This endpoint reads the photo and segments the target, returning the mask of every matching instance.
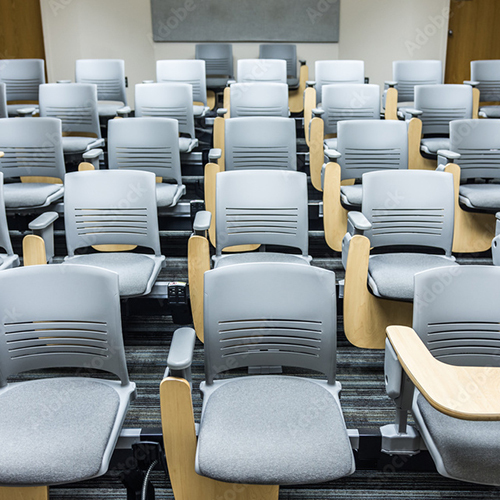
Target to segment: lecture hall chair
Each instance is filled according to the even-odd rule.
[[[195,429],[189,373],[191,369],[195,332],[184,329],[175,333],[167,361],[167,371],[160,386],[163,434],[170,479],[176,500],[209,500],[230,495],[236,499],[278,500],[279,485],[319,483],[350,475],[356,467],[339,400],[340,383],[335,380],[336,364],[336,301],[335,276],[332,271],[290,262],[260,262],[221,267],[206,272],[204,278],[205,381],[201,385],[203,405],[198,434]],[[230,368],[251,369],[253,373],[260,373],[261,368],[275,365],[296,367],[321,373],[322,378],[295,377],[283,375],[244,375],[228,378]]]
[[[347,215],[349,211],[361,209],[363,192],[362,177],[365,172],[384,170],[408,169],[408,136],[406,123],[398,120],[352,120],[338,122],[338,130],[337,149],[327,149],[325,153],[329,161],[323,166],[321,176],[323,195],[323,221],[326,242],[330,248],[337,252],[342,252],[342,241],[347,230]],[[352,182],[347,185],[347,179]]]
[[[74,265],[101,268],[116,272],[119,276],[119,295],[124,298],[141,296],[150,293],[160,271],[165,265],[165,257],[161,254],[156,199],[156,179],[154,173],[134,170],[98,170],[68,173],[65,177],[65,192],[64,215],[66,242],[68,253],[62,265],[70,267]],[[153,253],[130,252],[137,247],[148,249]],[[79,253],[80,250],[90,251],[97,250],[93,253]]]
[[[176,206],[180,199],[186,193],[186,187],[182,183],[179,147],[179,131],[178,121],[170,118],[145,117],[130,119],[119,119],[110,121],[108,127],[108,157],[109,169],[138,170],[153,172],[156,176],[156,198],[158,209],[163,209]]]
[[[54,118],[35,118],[30,117],[14,120],[5,118],[0,120],[0,150],[5,154],[0,160],[0,169],[5,179],[10,181],[3,188],[6,209],[10,212],[20,213],[38,213],[55,202],[62,200],[64,193],[63,181],[65,173],[65,167],[63,151],[62,124],[60,119]]]
[[[471,61],[471,83],[475,84],[480,93],[480,102],[496,102],[500,101],[500,60],[484,60],[482,61]],[[500,106],[496,105],[484,105],[479,108],[479,116],[483,118],[500,118]]]
[[[411,325],[413,292],[413,277],[418,272],[437,267],[459,266],[452,255],[454,216],[454,179],[451,173],[419,170],[370,171],[363,175],[362,212],[348,212],[348,229],[342,244],[342,262],[345,268],[344,305],[344,329],[347,339],[356,347],[383,349],[385,342],[385,328],[390,325]]]
[[[209,106],[207,102],[207,95],[205,61],[198,59],[196,60],[160,60],[156,62],[156,74],[158,83],[185,83],[191,85],[192,89],[193,112],[195,117],[203,117],[211,109],[215,106],[215,100],[213,95]]]
[[[303,112],[303,98],[309,73],[305,60],[299,60],[300,68],[297,72],[297,46],[294,44],[259,44],[259,58],[264,59],[285,59],[287,66],[287,82],[289,89],[289,105],[291,113],[299,113]]]
[[[397,91],[397,97],[398,117],[404,120],[405,112],[405,108],[414,108],[414,88],[418,85],[424,85],[443,84],[443,73],[442,62],[439,60],[403,60],[399,61],[393,61],[392,65],[393,69],[393,81],[385,81],[384,100],[384,104],[388,89],[395,88]]]
[[[18,111],[27,105],[37,105],[39,101],[39,88],[41,84],[45,84],[45,63],[43,59],[0,59],[0,83],[5,83],[6,87],[7,108],[9,116],[18,116]],[[30,115],[36,111],[35,107],[26,108],[26,113],[20,113]]]
[[[315,62],[315,80],[311,80],[307,81],[307,87],[304,93],[304,112],[305,136],[307,144],[309,145],[309,131],[305,126],[310,123],[312,117],[312,110],[315,108],[321,108],[322,98],[322,89],[324,85],[339,84],[365,84],[364,61],[346,60],[323,60]]]
[[[62,125],[62,142],[66,163],[79,162],[83,154],[91,150],[103,147],[105,142],[101,135],[99,120],[97,98],[97,86],[93,84],[71,83],[57,83],[40,85],[40,117],[60,118]]]
[[[477,106],[478,102],[475,98],[475,89],[470,85],[441,84],[443,85],[420,85],[415,87],[415,108],[406,108],[406,120],[410,120],[409,127],[409,134],[420,141],[420,151],[412,150],[412,164],[419,165],[415,168],[434,170],[437,166],[437,153],[438,149],[449,150],[450,146],[449,131],[449,123],[454,120],[477,118]]]
[[[394,325],[387,328],[387,342],[385,354],[385,376],[387,393],[396,403],[396,422],[381,429],[382,439],[388,444],[390,436],[396,440],[386,452],[398,455],[398,441],[405,435],[420,437],[431,456],[439,473],[447,478],[500,487],[499,435],[500,425],[500,407],[498,403],[498,387],[500,383],[500,372],[498,326],[500,319],[500,294],[498,285],[500,270],[496,266],[460,266],[459,272],[450,272],[450,268],[439,268],[415,274],[415,285],[413,327]],[[411,411],[419,432],[407,424],[407,415]],[[419,448],[405,452],[416,453]]]
[[[48,500],[49,486],[77,482],[100,476],[106,472],[130,403],[136,398],[135,384],[129,380],[123,343],[117,274],[94,267],[74,266],[62,272],[60,266],[36,265],[0,272],[0,294],[3,306],[10,314],[5,315],[0,325],[0,357],[2,368],[0,375],[0,499],[5,500]],[[113,378],[92,377],[86,370],[91,361]],[[33,370],[45,370],[23,381],[11,381],[14,376]],[[61,375],[61,369],[75,369],[67,375]]]
[[[179,125],[179,151],[182,153],[191,153],[198,145],[198,140],[195,136],[195,131],[192,92],[192,85],[185,83],[148,83],[144,84],[137,84],[135,88],[135,117],[155,117],[172,118],[177,120]]]
[[[495,219],[494,215],[500,208],[500,187],[497,183],[500,179],[500,123],[495,120],[471,120],[457,120],[450,122],[450,150],[438,150],[438,157],[439,168],[452,173],[455,179],[455,222],[453,252],[458,253],[464,253],[483,252],[489,250],[495,229]]]
[[[323,101],[320,107],[312,109],[312,118],[309,123],[304,122],[305,128],[308,132],[309,159],[312,185],[321,192],[321,171],[325,156],[324,149],[337,149],[337,124],[342,121],[351,120],[365,120],[369,119],[380,121],[380,86],[372,84],[336,84],[334,85],[324,85],[322,91]],[[386,116],[387,119],[395,119],[395,115],[392,117]]]
[[[232,118],[224,120],[225,129],[224,142],[224,150],[212,149],[209,153],[209,163],[205,165],[204,180],[205,209],[215,215],[215,177],[219,171],[244,170],[249,169],[262,171],[271,169],[286,170],[296,170],[297,166],[296,149],[296,133],[295,122],[292,118],[272,117],[251,117]],[[215,228],[213,219],[209,232],[211,242],[215,247]]]
[[[127,101],[126,88],[125,65],[123,59],[80,59],[76,61],[75,74],[75,79],[77,83],[83,83],[94,84],[97,86],[98,110],[99,117],[106,119],[110,119],[116,116],[118,109],[128,105]]]
[[[309,264],[311,259],[308,255],[308,214],[307,181],[305,173],[285,170],[241,170],[217,173],[215,178],[216,200],[215,214],[207,211],[198,212],[193,225],[194,231],[188,242],[188,269],[192,312],[196,332],[199,338],[203,341],[203,273],[210,269],[210,245],[206,233],[212,226],[215,242],[214,268],[248,262],[295,262],[301,264]],[[299,255],[272,251],[251,251],[260,245],[275,245],[301,251]],[[234,247],[249,250],[242,253],[222,253]]]

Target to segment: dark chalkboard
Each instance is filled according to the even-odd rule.
[[[340,0],[151,0],[152,14],[153,38],[155,42],[320,42],[324,43],[339,42],[339,24]]]

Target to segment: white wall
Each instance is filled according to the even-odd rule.
[[[194,58],[194,44],[184,43],[156,43],[152,41],[150,0],[40,0],[44,33],[48,77],[50,82],[62,79],[74,79],[74,63],[77,58],[124,58],[129,83],[128,96],[133,105],[133,86],[143,80],[155,78],[155,61],[159,59]],[[365,72],[371,83],[381,84],[392,77],[392,61],[400,59],[439,59],[445,61],[449,0],[341,0],[340,39],[339,44],[297,44],[298,59],[306,59],[310,70],[310,78],[314,78],[314,61],[324,59],[365,59]],[[233,50],[235,59],[258,57],[258,43],[236,43]]]

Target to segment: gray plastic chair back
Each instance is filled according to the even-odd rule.
[[[9,377],[25,371],[52,368],[72,367],[79,368],[96,368],[116,375],[125,386],[129,382],[122,335],[117,274],[100,268],[87,266],[61,266],[41,265],[7,270],[0,272],[0,295],[4,311],[0,325],[0,387],[5,386]]]
[[[108,121],[108,160],[110,169],[141,170],[152,172],[157,176],[175,180],[178,184],[182,184],[177,120],[166,118],[158,118],[141,117],[141,118],[112,120]]]
[[[339,84],[333,85],[324,85],[322,89],[322,108],[325,112],[322,116],[324,123],[324,134],[333,134],[337,133],[337,125],[339,121],[348,120],[355,120],[380,119],[380,86],[373,84]]]
[[[4,59],[0,61],[0,83],[6,83],[7,101],[39,101],[39,86],[45,83],[44,59]]]
[[[233,64],[233,48],[232,44],[195,44],[195,59],[205,60],[205,69],[207,77],[216,76],[232,78],[234,73]]]
[[[207,102],[205,60],[159,60],[156,64],[157,83],[184,83],[192,85],[192,101],[201,103],[206,106]]]
[[[93,134],[100,139],[101,135],[98,112],[97,97],[97,86],[94,84],[87,84],[76,83],[72,84],[45,84],[40,86],[40,100],[39,105],[41,117],[48,117],[59,118],[62,122],[62,132],[83,133],[88,133]]]
[[[0,83],[0,118],[7,118],[8,116],[7,106],[6,93],[6,87],[5,83]]]
[[[5,205],[3,189],[3,184],[4,176],[2,172],[0,172],[0,248],[4,249],[8,256],[14,255],[9,232],[5,208]],[[2,159],[0,159],[0,167],[2,164]],[[0,370],[0,378],[1,376],[2,370]]]
[[[350,60],[325,60],[316,62],[315,67],[316,95],[317,103],[322,103],[322,86],[331,84],[364,83],[364,61]]]
[[[430,85],[443,83],[443,75],[442,62],[439,60],[409,60],[405,61],[393,61],[393,80],[397,82],[398,102],[410,102],[414,101],[414,87],[417,85]]]
[[[156,181],[154,173],[134,170],[102,170],[86,172],[73,172],[65,175],[65,194],[64,211],[66,242],[69,256],[73,256],[76,249],[94,245],[115,244],[136,245],[152,249],[157,257],[161,255],[160,247],[156,198]]]
[[[483,120],[471,119],[469,120],[457,120],[450,122],[450,149],[455,152],[460,153],[461,157],[455,162],[460,165],[461,173],[461,180],[467,180],[471,178],[500,178],[500,120]]]
[[[62,142],[61,120],[54,118],[32,118],[14,119],[2,118],[0,122],[0,150],[6,154],[0,161],[0,168],[6,179],[27,176],[53,177],[63,180],[65,173],[65,167]]]
[[[288,87],[285,83],[280,83],[249,82],[251,83],[233,83],[230,88],[230,115],[232,118],[249,116],[274,116],[289,117]]]
[[[335,382],[336,362],[336,306],[335,277],[334,272],[315,267],[288,263],[249,263],[217,268],[204,274],[204,337],[206,383],[211,384],[217,374],[235,368],[273,365],[298,367],[324,373],[331,385]]]
[[[362,211],[373,227],[364,233],[370,240],[372,247],[405,246],[431,247],[444,250],[446,255],[451,255],[454,224],[454,187],[452,174],[444,172],[413,170],[400,170],[396,171],[379,171],[365,173],[362,177],[363,188]]]
[[[127,100],[125,84],[125,71],[124,60],[118,59],[81,59],[76,61],[76,83],[82,83],[95,84],[97,87],[98,101],[117,101],[122,102],[126,106]]]
[[[192,86],[185,83],[153,83],[149,84],[137,84],[135,88],[135,117],[160,117],[176,119],[178,122],[180,134],[185,134],[194,139],[195,133],[193,109]]]
[[[256,82],[262,82],[287,83],[287,69],[286,61],[275,59],[240,59],[237,63],[237,80],[239,83]]]
[[[471,61],[471,80],[480,82],[477,87],[480,91],[480,100],[484,102],[499,101],[500,99],[500,60],[484,60],[482,61]]]
[[[259,171],[220,172],[216,176],[216,252],[219,257],[224,248],[234,245],[253,244],[267,244],[284,246],[300,249],[303,256],[308,256],[308,213],[307,180],[306,174],[302,172],[272,171]]]
[[[287,78],[297,78],[298,74],[297,69],[297,48],[295,44],[260,44],[259,49],[259,59],[281,59],[286,61],[287,73]]]
[[[434,357],[442,361],[453,365],[474,366],[500,366],[500,337],[499,333],[500,317],[500,268],[493,266],[472,266],[442,267],[415,274],[414,288],[413,327]]]
[[[415,96],[414,107],[424,113],[419,117],[422,121],[422,132],[424,135],[431,134],[438,134],[449,135],[449,123],[453,120],[472,118],[472,87],[467,85],[443,84],[441,85],[420,85],[415,88]]]
[[[225,119],[225,170],[266,169],[296,170],[296,136],[295,121],[289,118],[273,117],[245,117]]]
[[[364,173],[379,170],[395,170],[408,168],[408,139],[406,122],[394,120],[352,120],[339,122],[338,126],[337,149],[341,154],[337,161],[341,168],[341,179],[360,179]]]

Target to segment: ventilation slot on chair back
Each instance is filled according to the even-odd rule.
[[[429,134],[449,134],[449,124],[451,120],[472,119],[472,87],[468,85],[458,85],[446,84],[444,85],[420,85],[415,88],[415,108],[423,112],[420,118],[422,121],[422,132],[424,135]]]
[[[137,84],[135,91],[135,113],[136,117],[160,117],[176,119],[179,125],[179,133],[185,134],[194,139],[195,135],[193,108],[192,89],[189,84],[181,83],[155,83],[151,84]]]
[[[337,161],[341,167],[341,179],[361,179],[363,173],[375,170],[392,170],[408,168],[408,151],[407,128],[405,122],[393,120],[353,120],[351,121],[343,121],[338,124],[338,142],[337,149],[341,154]]]
[[[54,118],[24,118],[20,120],[5,119],[0,119],[0,150],[6,154],[0,161],[0,167],[6,178],[17,178],[23,176],[32,176],[51,177],[64,179],[65,170],[62,143],[61,121]]]
[[[165,60],[157,61],[156,67],[157,79],[158,83],[183,83],[191,85],[192,89],[192,101],[201,103],[206,106],[207,104],[205,60],[197,60]]]
[[[77,367],[86,366],[110,372],[118,376],[124,384],[129,382],[124,355],[120,356],[120,346],[123,346],[119,304],[110,304],[109,288],[112,282],[117,291],[118,276],[98,268],[77,266],[55,273],[52,266],[30,266],[21,273],[10,270],[2,271],[0,291],[6,313],[0,323],[1,360],[0,387],[5,384],[7,377],[24,371],[55,367]],[[18,295],[9,293],[11,289],[22,289],[26,289],[26,302],[19,308]],[[74,301],[68,304],[67,296],[69,289]],[[119,298],[117,294],[113,300],[118,303]],[[96,281],[102,286],[96,289]],[[66,308],[59,305],[66,304]]]
[[[500,278],[500,268],[492,266],[461,266],[435,269],[431,272],[418,273],[415,277],[415,302],[413,327],[432,354],[438,359],[449,364],[475,366],[500,366],[500,311],[491,305],[500,302],[500,289],[498,285]]]
[[[400,170],[398,171],[385,171],[369,172],[363,175],[363,192],[362,207],[363,213],[372,225],[372,229],[365,232],[373,247],[397,245],[409,245],[442,249],[447,255],[451,255],[451,247],[454,223],[454,192],[452,175],[444,172],[431,172],[412,170]]]
[[[457,120],[450,123],[450,149],[462,156],[455,162],[460,166],[460,176],[462,180],[474,178],[500,178],[500,121],[496,120],[481,120],[471,119],[469,120]]]
[[[207,384],[212,384],[215,375],[234,368],[268,365],[293,366],[314,370],[326,374],[330,383],[334,383],[336,363],[336,326],[335,283],[328,271],[308,266],[278,263],[257,264],[260,273],[255,274],[255,264],[239,264],[237,276],[230,267],[205,272],[205,366]],[[288,291],[302,295],[304,300],[290,302],[282,294],[284,282]],[[320,295],[315,292],[319,284],[331,291]]]
[[[7,101],[39,101],[39,86],[45,83],[44,61],[41,59],[19,59],[9,60],[0,60],[0,81],[6,84]]]
[[[380,89],[378,85],[352,84],[338,84],[336,85],[325,85],[323,88],[323,96],[322,107],[325,111],[323,117],[325,134],[333,134],[337,133],[337,125],[338,121],[353,120],[380,119]]]
[[[101,138],[97,104],[97,87],[92,84],[76,84],[46,84],[40,86],[40,116],[45,117],[59,118],[62,122],[62,132],[87,133],[94,134],[97,138]]]
[[[155,177],[154,173],[129,170],[105,170],[92,172],[75,172],[65,175],[65,226],[67,238],[68,255],[73,257],[75,249],[102,244],[133,244],[153,249],[156,255],[161,255],[159,244],[156,200],[155,191]]]
[[[286,61],[278,59],[239,59],[237,65],[237,81],[240,83],[258,82],[277,83],[287,84],[287,72]]]
[[[129,120],[114,120],[108,124],[108,156],[110,169],[122,169],[145,170],[165,179],[174,179],[178,184],[182,184],[179,150],[178,132],[179,128],[177,120],[165,118],[153,118],[143,117]]]
[[[484,60],[482,61],[471,61],[471,80],[479,82],[477,87],[480,92],[480,101],[485,102],[500,101],[500,60]]]
[[[245,118],[232,118],[225,121],[225,170],[260,169],[275,169],[296,170],[296,141],[295,124],[293,119],[273,117],[266,118],[258,117],[249,117]]]
[[[316,93],[317,103],[321,103],[323,98],[322,93],[322,87],[326,85],[335,84],[364,84],[364,61],[338,60],[330,60],[326,61],[316,61],[315,65]]]
[[[305,174],[296,172],[266,171],[241,171],[237,172],[222,172],[217,174],[216,187],[216,217],[217,243],[216,252],[219,256],[225,247],[236,245],[258,243],[285,246],[300,249],[305,257],[308,253],[308,227],[307,186]]]
[[[442,62],[438,60],[415,60],[411,61],[393,61],[393,80],[397,82],[398,102],[410,102],[414,101],[414,87],[418,85],[426,85],[443,84],[443,79]]]
[[[118,101],[126,105],[127,101],[125,85],[125,72],[124,61],[119,59],[87,59],[76,61],[76,82],[81,83],[94,84],[97,86],[98,100],[103,101]]]

